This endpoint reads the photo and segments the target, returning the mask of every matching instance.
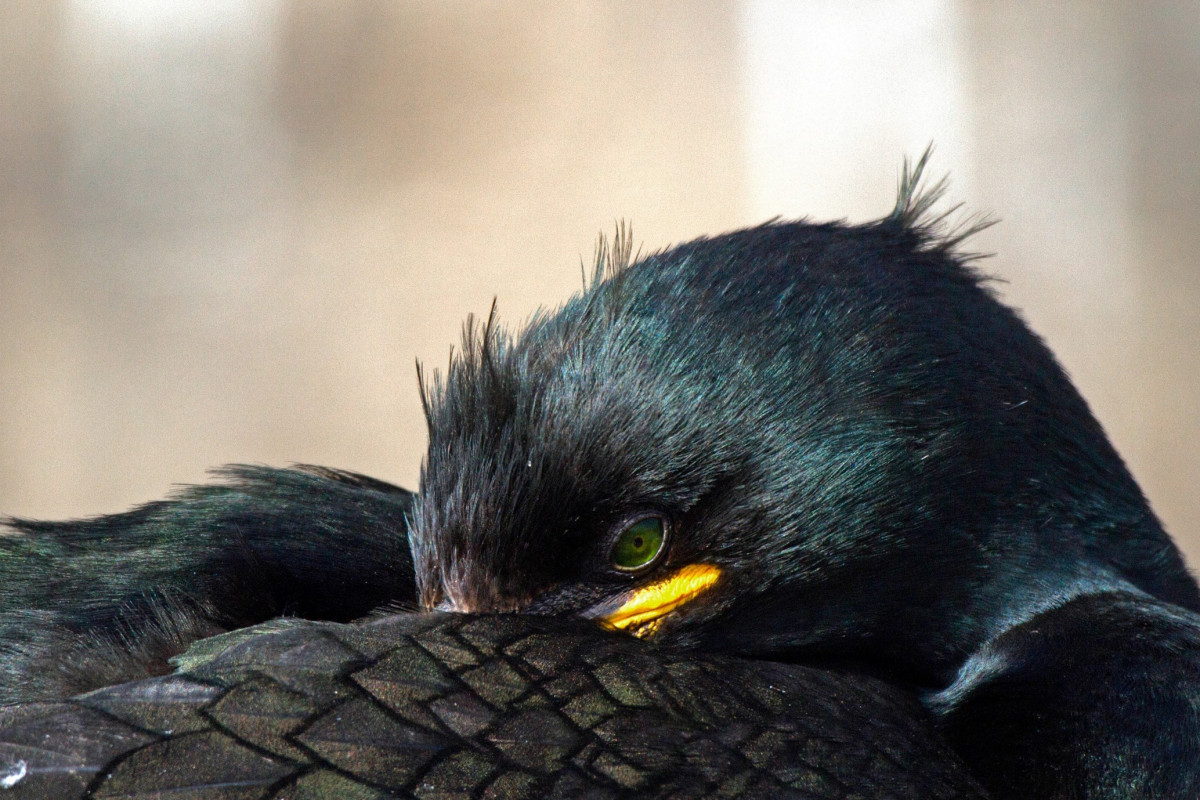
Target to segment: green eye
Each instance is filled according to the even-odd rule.
[[[634,521],[624,529],[617,539],[612,549],[611,556],[612,565],[619,570],[632,571],[645,567],[654,561],[661,551],[666,537],[666,527],[664,519],[658,516],[649,516]]]

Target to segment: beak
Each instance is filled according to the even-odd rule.
[[[717,582],[721,574],[720,568],[709,564],[693,564],[685,566],[663,579],[631,590],[594,606],[583,612],[584,617],[597,619],[609,627],[628,631],[636,636],[644,638],[653,634],[657,629],[663,617],[707,591]]]

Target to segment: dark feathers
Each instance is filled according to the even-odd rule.
[[[585,586],[592,600],[629,582],[607,568],[611,526],[639,510],[656,511],[675,521],[678,532],[662,570],[703,557],[726,569],[725,595],[672,616],[661,635],[709,647],[776,656],[815,651],[879,663],[926,687],[945,686],[968,655],[1002,631],[1073,594],[1131,588],[1196,610],[1200,597],[1178,554],[1089,410],[1044,345],[922,224],[920,200],[909,200],[896,215],[870,225],[776,223],[682,245],[624,268],[513,337],[491,322],[466,338],[447,375],[429,390],[430,445],[411,531],[422,600],[464,610],[517,610],[563,585]]]
[[[930,706],[939,712],[947,739],[998,797],[1192,798],[1200,795],[1200,628],[1196,615],[1175,606],[1130,593],[1082,595],[1002,634],[971,657],[958,682],[944,693],[930,697]]]
[[[648,798],[748,798],[881,797],[957,800],[984,796],[909,695],[865,676],[666,651],[579,621],[532,618],[401,615],[357,625],[300,622],[247,639],[172,676],[94,691],[65,703],[0,709],[0,765],[25,764],[25,773],[5,798],[145,797],[355,798],[359,797]],[[858,740],[869,729],[870,748]]]
[[[599,249],[593,283],[556,312],[537,315],[520,334],[470,320],[447,373],[421,382],[430,442],[418,496],[355,475],[324,470],[235,469],[226,482],[121,515],[74,523],[17,522],[0,544],[0,691],[24,703],[158,672],[192,640],[223,629],[174,660],[180,672],[43,706],[18,706],[0,718],[0,758],[89,792],[140,795],[180,788],[261,796],[615,796],[976,796],[976,779],[992,797],[1172,798],[1200,791],[1200,590],[1098,423],[1044,344],[994,296],[958,248],[979,222],[954,231],[930,211],[942,188],[918,192],[923,160],[904,176],[895,212],[869,225],[773,222],[634,259],[627,231]],[[526,616],[398,616],[341,626],[376,609],[416,603],[430,609]],[[75,732],[60,747],[32,749],[51,725]],[[584,617],[637,632],[647,643],[605,632]],[[283,615],[331,622],[276,621],[271,630],[244,628]],[[657,548],[631,562],[613,554]]]
[[[413,605],[413,568],[405,535],[412,494],[368,477],[314,466],[287,470],[235,465],[218,472],[224,483],[186,488],[173,499],[149,503],[127,513],[70,522],[9,521],[12,532],[0,539],[0,703],[62,696],[170,669],[167,660],[201,637],[287,615],[338,621],[357,619],[386,604]]]

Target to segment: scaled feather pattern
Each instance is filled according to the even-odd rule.
[[[987,219],[952,228],[934,208],[945,184],[920,191],[925,158],[904,170],[895,211],[867,225],[778,221],[636,257],[628,228],[598,248],[592,279],[582,293],[511,333],[493,311],[482,324],[470,319],[446,372],[419,376],[430,441],[417,494],[357,474],[322,468],[231,467],[218,482],[123,514],[71,522],[11,521],[0,556],[0,797],[808,797],[1174,798],[1200,795],[1200,590],[1115,449],[1049,350],[991,291],[962,245]]]

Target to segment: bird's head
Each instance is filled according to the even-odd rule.
[[[1083,402],[1041,342],[990,293],[954,251],[955,239],[935,236],[922,219],[930,197],[913,194],[911,177],[894,214],[869,225],[776,223],[690,243],[628,264],[628,237],[600,250],[597,281],[556,312],[537,315],[518,337],[503,331],[494,319],[467,328],[462,349],[423,392],[431,439],[410,531],[421,599],[426,606],[454,610],[578,614],[654,639],[754,654],[820,653],[885,662],[925,683],[943,683],[969,652],[1002,625],[1076,582],[1129,581],[1157,593],[1193,591],[1175,552]]]

